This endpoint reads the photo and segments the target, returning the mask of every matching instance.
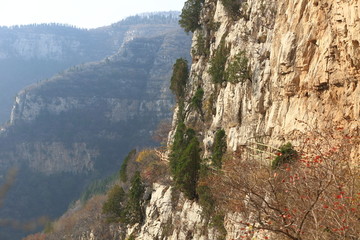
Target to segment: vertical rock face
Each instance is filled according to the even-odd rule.
[[[43,24],[41,25],[33,25],[13,27],[12,28],[0,27],[0,33],[1,37],[0,44],[0,72],[2,76],[0,83],[1,90],[0,119],[1,124],[8,120],[11,109],[12,102],[16,93],[26,86],[47,78],[65,69],[74,65],[90,61],[98,61],[109,55],[114,54],[120,46],[108,40],[111,38],[108,31],[78,29],[73,27],[54,24]],[[118,41],[122,41],[121,36],[118,36]]]
[[[152,186],[153,190],[149,204],[146,210],[146,222],[141,227],[137,236],[138,239],[167,239],[176,240],[197,239],[202,240],[213,239],[217,239],[218,234],[214,228],[208,225],[206,218],[203,213],[200,205],[193,201],[187,200],[184,196],[180,195],[178,199],[174,199],[173,195],[174,188],[159,184],[155,184]]]
[[[279,6],[277,21],[273,32],[279,41],[273,41],[272,48],[271,66],[274,72],[271,78],[275,95],[289,98],[285,101],[274,97],[273,106],[270,111],[271,115],[268,126],[274,125],[274,135],[286,134],[296,130],[304,131],[304,125],[299,120],[324,130],[329,124],[340,125],[348,130],[350,134],[359,134],[359,98],[360,90],[358,86],[359,74],[357,47],[359,26],[359,13],[357,1],[335,1],[331,2],[321,1],[294,1],[288,8],[283,5]],[[294,14],[290,13],[289,9],[295,9]],[[290,42],[292,47],[286,47]],[[286,41],[288,44],[281,44]],[[284,66],[288,70],[283,70]]]
[[[348,136],[359,136],[360,118],[359,56],[358,52],[360,24],[359,1],[320,1],[316,0],[272,1],[250,0],[242,2],[242,17],[235,21],[229,17],[220,1],[205,1],[201,16],[202,28],[194,32],[193,45],[193,60],[190,79],[187,85],[185,109],[187,109],[186,124],[196,129],[203,141],[204,157],[209,157],[216,129],[225,129],[229,151],[236,151],[239,147],[255,140],[277,146],[290,139],[296,144],[302,134],[315,129],[321,132],[336,126],[343,128]],[[211,61],[223,40],[230,48],[226,66],[233,62],[237,54],[244,51],[249,62],[251,77],[238,83],[225,82],[219,85],[214,84],[209,73]],[[138,239],[156,239],[156,232],[163,232],[162,226],[170,217],[167,213],[166,190],[162,190],[162,202],[154,194],[147,208],[147,219]],[[179,222],[172,222],[174,228],[166,239],[172,239],[175,235],[180,239],[189,239],[182,235],[176,235],[187,223],[192,227],[193,239],[217,239],[216,235],[202,234],[196,235],[200,225],[192,225],[192,220],[181,218]],[[242,232],[236,222],[242,220],[237,216],[229,213],[225,219],[225,226],[227,230],[227,239],[238,239]],[[203,116],[191,107],[191,100],[199,86],[204,90],[203,107]],[[199,34],[209,39],[209,56],[196,54],[197,41]],[[194,203],[184,202],[176,213],[200,211]],[[148,213],[152,208],[157,208],[157,214],[155,218]],[[208,23],[217,23],[219,28],[213,29]],[[192,217],[201,220],[201,215]],[[169,134],[171,143],[173,134]],[[261,234],[257,232],[257,237],[261,238]],[[150,233],[143,230],[150,229]]]
[[[212,141],[214,131],[219,128],[226,129],[228,146],[234,151],[241,145],[254,138],[275,144],[279,144],[292,133],[309,131],[308,126],[320,129],[327,129],[330,125],[344,127],[351,136],[359,133],[359,99],[360,89],[358,85],[359,77],[358,57],[359,27],[359,10],[357,1],[263,1],[249,0],[242,4],[243,17],[235,21],[228,17],[220,1],[206,1],[202,19],[220,23],[218,30],[214,31],[205,23],[202,30],[195,32],[194,42],[198,33],[206,34],[213,39],[210,43],[210,60],[223,39],[230,49],[227,66],[233,61],[235,55],[241,51],[245,51],[251,70],[251,79],[236,84],[227,82],[219,88],[214,85],[209,74],[210,62],[208,57],[194,56],[191,79],[188,85],[188,99],[192,96],[199,85],[205,90],[204,106],[211,106],[203,110],[208,117],[205,125],[195,111],[191,112],[186,120],[190,123],[200,125],[206,148]]]

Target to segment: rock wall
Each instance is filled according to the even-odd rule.
[[[150,201],[146,210],[146,222],[142,225],[137,237],[139,239],[169,239],[174,240],[197,239],[201,240],[210,239],[216,239],[216,231],[212,228],[208,229],[207,222],[203,215],[201,206],[199,206],[196,202],[185,199],[181,194],[177,200],[172,197],[173,192],[173,188],[168,186],[157,184],[153,184],[153,190]],[[131,231],[127,234],[130,235]]]
[[[321,1],[293,0],[270,1],[254,0],[243,1],[242,12],[243,17],[235,21],[229,17],[220,1],[205,1],[201,17],[203,25],[201,29],[195,32],[193,40],[193,50],[197,48],[197,35],[202,35],[209,38],[209,57],[196,55],[196,51],[192,51],[193,57],[190,80],[187,86],[186,106],[187,112],[186,125],[197,130],[203,141],[204,158],[210,155],[215,132],[220,128],[226,131],[228,151],[235,151],[241,146],[257,141],[277,146],[291,140],[297,147],[305,133],[313,131],[331,131],[336,127],[343,129],[348,136],[358,137],[360,133],[360,97],[358,55],[359,31],[359,1]],[[224,82],[220,85],[213,84],[209,71],[213,57],[222,40],[231,48],[226,65],[228,66],[239,52],[244,51],[249,61],[251,79],[237,83]],[[225,225],[228,234],[226,239],[238,239],[247,230],[236,224],[241,220],[240,216],[229,213],[225,219]],[[191,100],[199,86],[205,91],[202,108],[203,116],[191,107]],[[262,239],[267,232],[258,232],[252,237]],[[192,239],[217,239],[205,234]],[[359,152],[358,146],[354,146],[354,156],[358,160]],[[218,23],[218,29],[213,29],[209,24]],[[192,208],[185,204],[179,211]],[[170,145],[173,137],[174,130],[170,135]],[[177,110],[173,116],[176,123]],[[180,222],[176,227],[184,223]]]
[[[203,21],[208,21],[213,13],[212,22],[220,23],[218,31],[208,30],[206,23],[195,33],[194,42],[197,34],[209,34],[212,38],[210,45],[210,57],[194,56],[187,95],[190,100],[198,86],[205,90],[204,106],[212,105],[203,109],[207,118],[203,123],[198,113],[191,111],[187,118],[188,125],[198,126],[203,137],[206,157],[216,129],[222,128],[226,131],[228,147],[234,151],[237,147],[255,139],[277,145],[283,143],[286,139],[311,130],[311,128],[321,130],[336,126],[346,129],[346,134],[359,135],[360,99],[358,55],[359,29],[359,16],[358,1],[271,1],[249,0],[243,3],[244,16],[235,22],[229,18],[220,1],[206,1],[202,17]],[[223,38],[230,49],[227,65],[231,62],[235,55],[241,51],[245,51],[251,70],[251,80],[235,84],[227,82],[220,87],[213,84],[209,72],[210,60]]]

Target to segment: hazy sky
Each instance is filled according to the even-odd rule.
[[[0,0],[0,26],[6,26],[27,24],[36,23],[60,23],[69,24],[85,28],[91,28],[103,26],[119,21],[125,17],[139,13],[159,11],[181,10],[185,0]]]

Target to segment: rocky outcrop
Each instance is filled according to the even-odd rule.
[[[70,212],[62,217],[55,225],[55,233],[47,234],[47,239],[51,240],[60,238],[86,240],[92,240],[111,239],[126,239],[126,237],[133,236],[137,239],[149,240],[158,239],[165,239],[180,240],[195,239],[204,240],[217,239],[218,234],[214,228],[208,226],[208,221],[204,218],[201,207],[195,202],[187,200],[181,193],[174,203],[174,188],[163,184],[155,184],[151,188],[151,197],[146,206],[145,211],[145,221],[143,225],[126,226],[119,224],[108,224],[101,212],[101,205],[103,201],[96,202],[97,208],[94,208],[92,213],[95,217],[89,219],[87,223],[83,218],[75,223],[79,226],[70,233],[68,231],[64,236],[57,226],[63,226],[66,218],[71,219],[71,215],[76,216],[80,215],[83,210]],[[96,196],[88,205],[92,206]]]
[[[173,188],[168,186],[158,184],[154,184],[150,200],[146,209],[146,222],[142,225],[137,238],[142,239],[170,239],[174,240],[197,239],[201,240],[210,239],[216,239],[216,231],[213,229],[208,229],[208,223],[203,214],[201,206],[196,203],[196,202],[188,200],[181,194],[178,199],[174,199],[173,194]],[[131,235],[130,231],[127,235]]]

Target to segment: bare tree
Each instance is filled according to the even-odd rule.
[[[152,135],[152,139],[162,145],[166,145],[168,135],[171,129],[171,122],[169,119],[165,119],[165,120],[160,121],[157,127]]]
[[[328,134],[323,135],[315,133],[311,136],[306,136],[299,150],[300,157],[292,162],[284,164],[275,169],[271,168],[271,162],[274,158],[270,156],[267,161],[254,160],[245,148],[235,154],[224,162],[223,169],[212,176],[210,180],[213,194],[224,210],[241,213],[243,221],[237,222],[247,228],[243,235],[244,238],[249,237],[257,230],[266,230],[282,238],[295,240],[310,239],[346,239],[355,240],[360,238],[360,171],[358,163],[352,162],[351,157],[355,146],[360,146],[358,138]]]

